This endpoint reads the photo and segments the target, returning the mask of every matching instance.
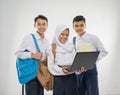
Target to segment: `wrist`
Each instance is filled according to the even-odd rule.
[[[34,54],[32,52],[31,54],[31,58],[34,58]]]

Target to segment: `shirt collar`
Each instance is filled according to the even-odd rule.
[[[86,31],[82,36],[77,36],[77,40],[84,39],[86,39],[87,35]]]
[[[45,35],[43,39],[41,38],[40,37],[38,33],[37,32],[34,34],[37,40],[41,40],[44,41],[45,39]]]

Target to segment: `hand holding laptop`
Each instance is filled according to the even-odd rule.
[[[77,72],[86,72],[88,70],[84,67],[81,67],[80,70],[79,68]]]
[[[68,67],[62,67],[63,72],[66,74],[70,73],[69,72],[68,68],[67,70]]]
[[[65,67],[68,71],[73,72],[80,71],[84,71],[82,72],[86,71],[85,68],[88,69],[93,69],[94,67],[99,54],[99,51],[94,51],[92,52],[77,52],[72,65],[61,66],[57,65],[60,67]],[[65,71],[66,73],[66,70]]]
[[[86,72],[88,70],[84,67],[82,67],[77,70],[73,72]],[[70,70],[69,72],[68,67],[62,67],[63,72],[66,74],[70,73]],[[71,73],[72,73],[72,72],[71,71]]]

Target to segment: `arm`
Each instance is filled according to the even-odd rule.
[[[24,38],[18,50],[15,54],[17,57],[18,58],[25,59],[30,58],[34,58],[39,60],[40,58],[41,60],[42,54],[41,52],[32,53],[30,48],[32,44],[33,40],[32,42],[32,38],[31,35],[28,35],[28,36]],[[28,50],[28,52],[25,52],[25,50]]]
[[[62,68],[57,65],[57,63],[54,63],[54,58],[52,52],[52,50],[50,48],[48,52],[49,52],[48,55],[48,59],[47,57],[48,61],[48,68],[50,72],[54,75],[65,75],[65,74],[62,69]]]
[[[97,51],[100,51],[100,53],[98,57],[98,62],[100,60],[108,54],[108,53],[103,46],[103,45],[99,39],[97,38],[96,37],[95,46]]]
[[[31,52],[23,52],[26,50],[30,51],[28,49],[29,38],[30,40],[29,36],[28,36],[24,38],[17,51],[15,54],[17,57],[18,58],[24,59],[31,58]]]

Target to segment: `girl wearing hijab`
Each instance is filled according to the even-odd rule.
[[[77,84],[76,77],[75,73],[71,72],[69,72],[65,66],[68,65],[72,65],[73,60],[75,55],[75,52],[73,44],[68,41],[69,34],[69,30],[67,26],[63,25],[59,25],[56,29],[55,34],[53,41],[56,45],[55,53],[56,51],[55,62],[54,59],[52,52],[52,49],[50,49],[48,59],[48,68],[51,73],[52,74],[53,74],[55,79],[54,82],[54,88],[53,95],[77,95]],[[79,71],[79,72],[83,70],[82,69],[80,70]]]

